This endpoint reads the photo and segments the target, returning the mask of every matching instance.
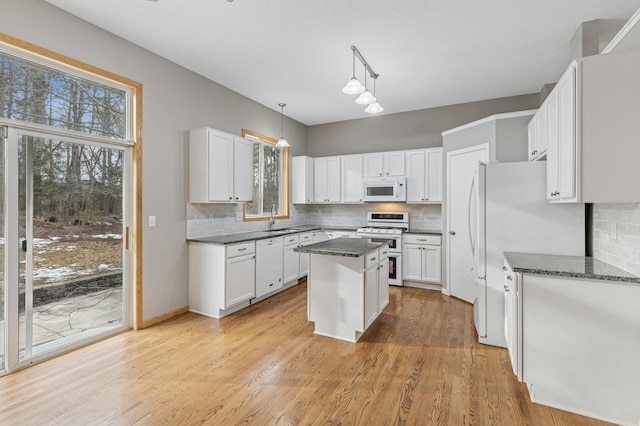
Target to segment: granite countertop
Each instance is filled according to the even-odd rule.
[[[294,249],[295,252],[304,253],[327,255],[350,257],[361,257],[387,244],[384,243],[369,243],[367,239],[353,238],[337,238],[330,240],[316,243]]]
[[[346,226],[295,225],[288,228],[280,229],[246,232],[200,237],[188,238],[187,242],[196,242],[221,245],[226,245],[271,238],[298,233],[320,230],[356,231],[359,228]]]
[[[627,272],[607,263],[591,257],[540,254],[505,252],[504,257],[515,272],[543,275],[580,278],[635,283],[640,284],[640,276]]]
[[[405,233],[412,234],[418,234],[437,235],[442,235],[442,231],[440,230],[419,229],[415,228],[409,228],[409,230]]]

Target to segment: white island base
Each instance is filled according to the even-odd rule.
[[[351,342],[357,342],[366,330],[380,314],[389,301],[388,268],[387,245],[358,257],[310,253],[308,283],[308,320],[315,322],[315,334]]]

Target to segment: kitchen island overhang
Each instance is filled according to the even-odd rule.
[[[375,321],[389,301],[388,266],[388,246],[384,243],[370,243],[367,239],[349,238],[337,238],[331,240],[296,248],[296,252],[309,254],[309,269],[307,281],[307,310],[308,320],[315,323],[315,334],[356,343],[370,325]]]

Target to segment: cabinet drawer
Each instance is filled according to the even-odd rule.
[[[236,256],[250,254],[255,252],[255,242],[251,240],[251,242],[233,245],[227,246],[227,258],[231,258]]]
[[[381,260],[387,258],[388,258],[388,253],[389,249],[388,246],[384,246],[386,247],[381,248],[378,250],[378,254],[379,260]]]
[[[300,241],[299,234],[294,234],[292,235],[288,235],[283,237],[284,239],[284,246],[297,245],[299,242]]]
[[[377,250],[365,255],[365,268],[363,269],[367,270],[372,267],[377,266],[379,257],[379,250]]]
[[[408,234],[403,235],[403,242],[410,244],[435,245],[441,245],[441,239],[442,239],[441,235],[428,235]]]
[[[310,233],[307,233],[299,234],[299,242],[301,243],[308,242],[312,241],[312,233],[308,232]]]

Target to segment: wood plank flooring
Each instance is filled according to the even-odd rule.
[[[247,424],[254,425],[296,425],[300,424],[369,425],[595,425],[606,423],[531,403],[524,384],[518,383],[511,370],[506,350],[478,344],[474,333],[471,305],[436,292],[409,288],[391,288],[390,304],[357,344],[313,335],[313,323],[306,321],[306,282],[233,315],[219,320],[188,313],[143,330],[128,332],[7,376],[0,378],[0,425],[133,425]]]

